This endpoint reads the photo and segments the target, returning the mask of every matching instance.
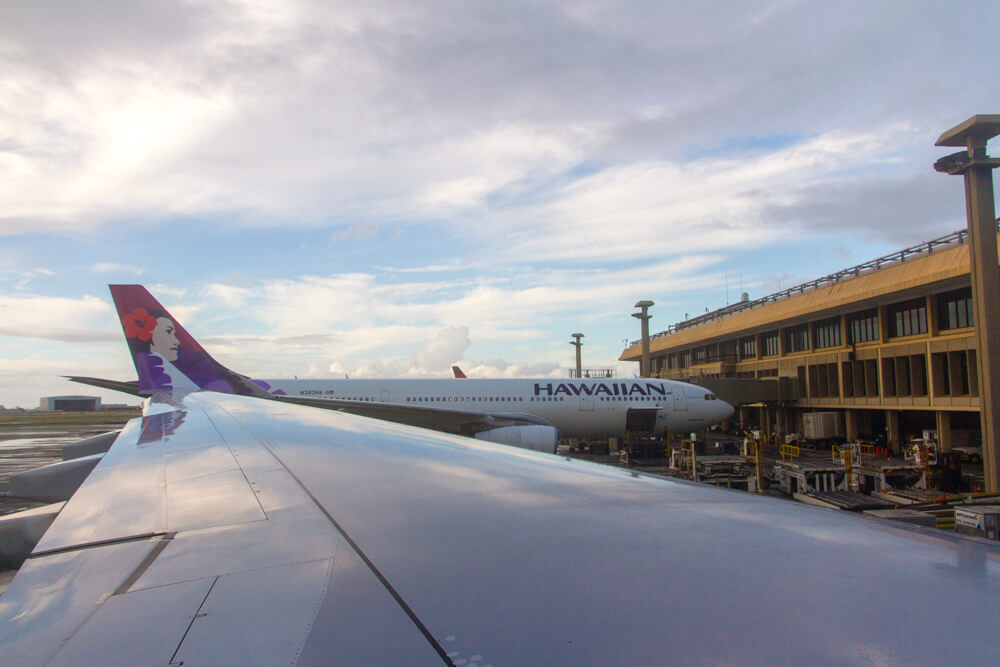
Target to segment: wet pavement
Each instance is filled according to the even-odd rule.
[[[126,420],[122,419],[119,423],[109,422],[79,426],[68,426],[64,424],[0,425],[0,492],[9,491],[9,482],[11,475],[25,470],[29,470],[61,461],[63,445],[94,435],[120,429]],[[0,516],[45,504],[16,498],[0,497]]]

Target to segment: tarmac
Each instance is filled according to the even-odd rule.
[[[10,475],[61,461],[63,445],[94,435],[120,429],[128,419],[139,414],[139,410],[91,413],[20,413],[0,416],[0,492],[8,492]],[[44,504],[16,498],[0,497],[0,515],[5,515]]]

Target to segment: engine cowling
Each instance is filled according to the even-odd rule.
[[[524,426],[515,426],[501,427],[475,433],[475,438],[501,444],[549,453],[556,453],[558,433],[554,427],[543,425],[526,425]]]

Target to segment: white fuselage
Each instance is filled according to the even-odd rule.
[[[272,392],[282,392],[288,396],[377,402],[442,408],[473,413],[528,413],[544,419],[557,429],[561,437],[589,438],[622,436],[626,431],[629,413],[645,413],[647,425],[655,413],[655,427],[649,430],[661,433],[670,426],[680,433],[699,430],[728,418],[734,409],[704,388],[678,381],[646,379],[546,379],[324,379],[266,380]]]

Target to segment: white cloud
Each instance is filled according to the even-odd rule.
[[[854,4],[847,10],[780,2],[763,9],[728,5],[718,16],[676,3],[552,5],[519,2],[490,8],[434,4],[420,9],[390,0],[332,8],[319,3],[253,1],[217,5],[181,4],[88,15],[72,5],[61,7],[64,21],[53,27],[50,13],[26,7],[11,11],[0,38],[8,62],[0,118],[0,233],[17,234],[28,220],[39,229],[80,229],[127,218],[146,221],[182,215],[223,217],[229,225],[334,225],[333,241],[374,239],[387,225],[422,226],[494,246],[503,262],[658,257],[703,249],[765,244],[806,224],[793,215],[845,179],[845,171],[885,164],[917,146],[931,147],[933,128],[944,127],[958,90],[967,104],[989,100],[989,86],[970,86],[993,75],[973,54],[993,51],[986,17],[972,29],[940,8]],[[809,137],[782,148],[747,149],[742,139],[785,135]],[[691,160],[692,152],[732,144],[731,156]],[[37,35],[54,30],[59,37],[40,44]],[[941,47],[961,39],[962,50]]]
[[[510,378],[524,372],[559,375],[558,369],[573,355],[561,337],[578,328],[603,327],[612,321],[628,328],[630,304],[653,293],[663,299],[722,279],[702,273],[718,259],[711,256],[692,256],[644,266],[627,266],[617,270],[521,271],[496,281],[413,279],[399,284],[384,276],[358,273],[252,283],[239,289],[213,284],[184,305],[185,311],[170,307],[191,334],[200,339],[215,357],[237,371],[263,377],[313,376],[324,367],[332,374],[407,376],[447,375],[453,363],[464,361],[479,374]],[[594,338],[587,343],[592,365],[609,365],[617,358],[619,340]],[[500,350],[510,360],[499,364],[486,360]],[[553,329],[565,331],[553,339]],[[247,336],[248,328],[261,333]],[[249,317],[258,324],[248,326]]]
[[[416,367],[424,371],[436,372],[441,369],[446,369],[460,359],[470,345],[468,327],[450,327],[440,331],[427,345],[425,349],[415,357]]]
[[[91,266],[91,272],[100,274],[113,273],[126,273],[138,276],[143,273],[143,268],[128,265],[124,265],[112,262],[101,262]]]
[[[366,222],[351,226],[344,230],[336,233],[331,236],[331,241],[336,242],[347,240],[361,241],[364,240],[375,240],[378,236],[378,226],[372,222]]]
[[[908,130],[895,124],[876,133],[851,134],[837,131],[750,158],[708,158],[685,163],[672,161],[634,162],[605,169],[567,184],[551,193],[547,201],[503,211],[489,217],[489,224],[479,227],[495,237],[498,227],[508,241],[497,250],[504,258],[521,263],[554,259],[597,261],[610,255],[644,259],[738,247],[761,246],[801,232],[790,224],[776,224],[771,215],[776,204],[789,207],[802,204],[806,190],[828,188],[843,178],[844,170],[860,170],[891,161],[894,142]]]
[[[0,294],[0,321],[3,321],[5,329],[22,331],[28,333],[32,331],[51,331],[60,329],[77,331],[86,330],[97,332],[107,332],[117,320],[109,303],[89,295],[75,299],[25,294],[12,296]]]

